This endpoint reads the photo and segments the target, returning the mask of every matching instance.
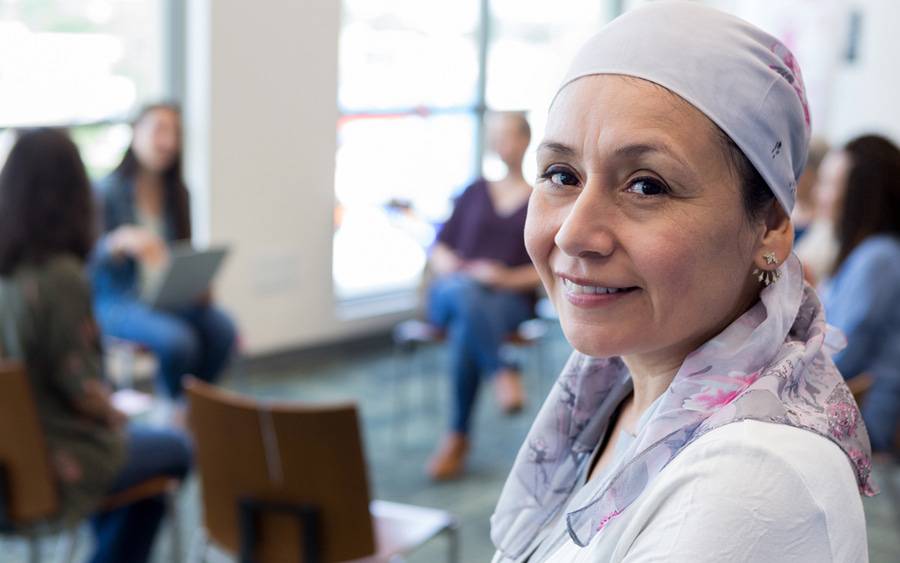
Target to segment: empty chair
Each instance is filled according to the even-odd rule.
[[[439,534],[448,535],[450,561],[456,560],[455,519],[445,511],[370,500],[356,407],[352,403],[314,406],[289,403],[264,403],[216,388],[191,377],[184,383],[189,401],[189,419],[194,435],[202,494],[204,533],[199,555],[203,560],[210,543],[240,558],[241,562],[325,562],[359,560],[378,562],[409,552]]]

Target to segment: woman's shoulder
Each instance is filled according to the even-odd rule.
[[[120,172],[114,170],[101,178],[94,183],[95,192],[105,199],[113,197],[123,189],[127,185],[130,180]]]
[[[87,276],[84,263],[74,255],[65,253],[51,256],[39,264],[24,266],[17,273],[17,277],[21,283],[35,284],[42,292],[64,300],[75,292],[82,293],[87,286]]]
[[[460,194],[457,198],[457,202],[464,200],[469,200],[482,197],[487,193],[488,185],[485,179],[479,177],[467,186]]]
[[[857,525],[864,526],[861,500],[855,475],[849,457],[832,441],[811,431],[786,425],[751,420],[729,423],[708,432],[686,447],[659,476],[662,487],[686,484],[693,490],[702,490],[714,495],[729,495],[748,505],[759,504],[752,509],[782,517],[797,516],[822,517],[829,521],[842,515],[848,522],[855,517]]]
[[[773,556],[791,560],[860,561],[865,559],[865,518],[854,474],[847,456],[830,440],[804,429],[758,421],[741,421],[722,426],[707,433],[686,447],[658,476],[645,492],[633,525],[638,531],[677,529],[679,534],[671,537],[670,551],[680,553],[705,553],[703,561],[724,560],[738,552],[754,554],[748,560]]]
[[[880,270],[884,267],[891,267],[895,270],[900,271],[900,237],[883,234],[869,237],[857,246],[848,256],[845,267],[857,267],[865,265]]]
[[[720,426],[708,432],[689,445],[673,462],[684,456],[685,461],[697,456],[704,457],[711,453],[717,454],[719,460],[751,458],[776,465],[799,475],[814,474],[819,475],[831,471],[833,478],[846,477],[855,486],[855,480],[849,459],[838,445],[823,436],[808,430],[787,425],[753,420],[744,420]]]

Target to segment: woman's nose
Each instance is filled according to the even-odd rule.
[[[613,231],[615,210],[614,205],[602,192],[602,187],[587,185],[570,207],[554,239],[557,247],[567,255],[580,258],[605,258],[612,254],[616,246],[616,241]]]

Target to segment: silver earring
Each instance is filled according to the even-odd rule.
[[[753,275],[757,277],[758,281],[767,287],[780,279],[781,273],[777,268],[772,270],[762,270],[758,268],[753,270]],[[774,252],[768,252],[762,256],[768,265],[773,265],[779,264]]]

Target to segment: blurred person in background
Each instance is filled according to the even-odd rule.
[[[470,421],[481,380],[489,377],[493,382],[498,401],[505,412],[512,413],[522,409],[524,398],[521,375],[516,365],[506,360],[500,352],[504,340],[519,324],[533,316],[535,292],[539,279],[524,246],[523,233],[528,201],[532,188],[522,175],[522,161],[530,140],[530,129],[525,114],[514,112],[492,114],[488,120],[488,140],[490,147],[506,165],[507,175],[496,183],[479,178],[457,199],[451,216],[441,229],[431,253],[429,265],[434,278],[429,289],[428,308],[430,322],[447,330],[451,359],[452,393],[452,417],[450,430],[427,465],[428,474],[435,480],[452,479],[462,474],[470,443]]]
[[[796,252],[802,263],[806,280],[814,286],[824,281],[831,273],[838,250],[838,241],[835,233],[836,207],[835,202],[836,196],[843,188],[846,181],[847,167],[846,155],[840,149],[827,152],[818,167],[815,176],[815,181],[811,193],[807,193],[807,199],[812,199],[814,211],[812,220],[803,231],[803,238],[797,243]],[[808,217],[808,205],[802,215]],[[817,150],[810,149],[810,159]],[[798,198],[800,193],[800,183],[798,180]]]
[[[133,140],[117,168],[97,185],[102,206],[103,236],[98,243],[92,263],[93,284],[97,315],[103,334],[138,343],[150,349],[159,361],[159,381],[170,397],[177,399],[182,395],[181,378],[187,372],[209,382],[215,382],[231,357],[236,337],[236,329],[231,319],[213,304],[208,296],[186,310],[175,312],[156,310],[144,303],[140,297],[144,288],[154,283],[164,271],[171,246],[176,242],[189,243],[191,236],[189,195],[182,177],[181,164],[182,148],[180,114],[175,106],[164,104],[145,106],[133,124]]]
[[[796,203],[791,217],[795,232],[795,244],[801,240],[816,217],[816,208],[815,187],[818,182],[818,174],[821,163],[829,149],[827,142],[819,138],[813,138],[810,143],[809,153],[806,166],[803,173],[797,182],[796,197]]]
[[[843,376],[848,379],[867,372],[873,379],[873,384],[863,400],[862,414],[868,428],[873,450],[884,452],[894,450],[900,419],[900,149],[885,137],[866,135],[852,140],[832,156],[841,167],[842,182],[831,195],[838,249],[830,277],[822,289],[828,321],[843,331],[847,339],[847,347],[833,358]]]
[[[177,431],[128,425],[126,417],[110,401],[110,387],[102,373],[101,342],[92,311],[90,289],[83,265],[94,241],[93,207],[89,181],[76,147],[62,131],[41,128],[21,134],[0,174],[0,328],[0,356],[16,358],[26,364],[31,388],[58,481],[61,509],[60,518],[71,525],[93,512],[104,497],[157,476],[184,478],[189,469],[191,453],[186,437]],[[163,498],[152,498],[92,516],[91,523],[97,541],[92,563],[147,562],[165,507]]]

